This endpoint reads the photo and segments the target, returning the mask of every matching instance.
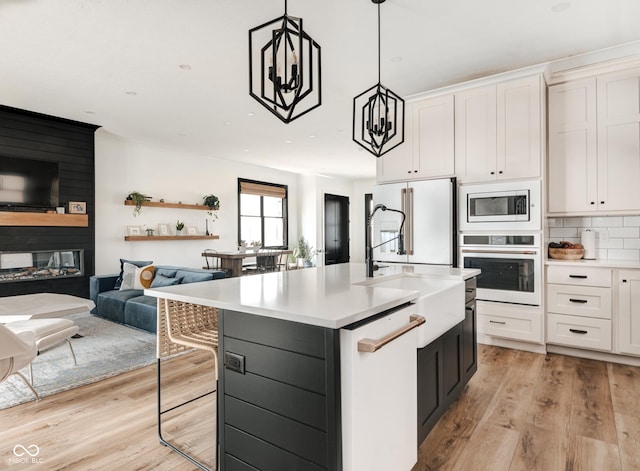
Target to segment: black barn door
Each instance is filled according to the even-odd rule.
[[[337,195],[325,194],[324,206],[325,218],[325,265],[349,262],[350,257],[349,252],[349,198]]]

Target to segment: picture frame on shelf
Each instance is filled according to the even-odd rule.
[[[86,202],[70,201],[68,204],[68,210],[69,214],[86,214]]]
[[[158,224],[158,235],[161,236],[167,236],[171,235],[170,232],[170,228],[169,224]]]
[[[193,236],[197,235],[197,228],[194,226],[187,226],[186,230],[187,232],[185,233],[189,236]]]
[[[142,235],[142,231],[141,226],[128,225],[127,228],[127,235],[130,236],[140,236]]]

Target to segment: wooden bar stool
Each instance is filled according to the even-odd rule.
[[[199,305],[167,299],[158,298],[158,326],[157,333],[158,337],[157,352],[158,414],[158,431],[161,444],[167,446],[203,470],[209,471],[208,467],[189,455],[174,444],[163,438],[161,418],[163,414],[174,410],[217,391],[218,369],[218,328],[217,309]],[[206,393],[163,411],[161,401],[161,360],[180,353],[195,349],[211,352],[214,358],[214,369],[216,384],[216,388]],[[218,461],[218,455],[216,451],[216,461]],[[216,443],[217,439],[217,426],[216,428]]]

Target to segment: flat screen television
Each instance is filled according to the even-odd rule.
[[[4,156],[0,156],[0,208],[6,210],[10,208],[51,208],[59,205],[59,166],[57,162],[53,162]]]

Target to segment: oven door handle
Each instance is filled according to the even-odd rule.
[[[466,249],[462,249],[461,252],[464,253],[490,254],[524,255],[537,255],[539,251],[530,251],[526,250],[522,251],[497,250],[484,250]]]

